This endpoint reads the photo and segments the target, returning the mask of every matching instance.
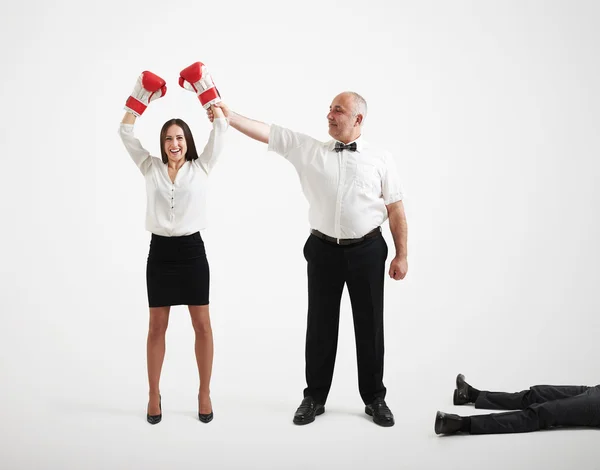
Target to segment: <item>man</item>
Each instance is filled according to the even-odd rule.
[[[356,343],[360,394],[366,406],[365,412],[373,417],[374,422],[382,426],[393,426],[394,418],[385,401],[386,388],[383,383],[384,349],[383,324],[383,294],[385,266],[388,251],[380,226],[388,218],[397,253],[390,264],[389,275],[396,280],[403,279],[407,272],[407,228],[400,187],[391,155],[386,151],[371,145],[362,138],[362,128],[367,112],[366,101],[355,92],[344,92],[334,98],[327,116],[330,136],[335,140],[323,142],[278,126],[249,119],[232,111],[222,102],[218,104],[231,126],[251,138],[268,144],[268,149],[280,154],[294,165],[300,177],[303,191],[309,203],[309,219],[312,230],[303,250],[308,264],[308,315],[305,353],[307,386],[304,392],[304,398],[292,421],[299,425],[311,423],[323,412],[332,381],[337,346],[340,305],[343,288],[347,284],[352,306]],[[207,111],[211,121],[213,112]]]
[[[436,434],[453,434],[457,433],[486,434],[529,432],[556,427],[577,427],[581,426],[600,427],[600,384],[594,387],[582,386],[559,386],[539,385],[517,393],[479,391],[466,382],[464,375],[459,374],[456,379],[456,389],[454,390],[453,401],[456,406],[474,403],[475,408],[502,410],[520,410],[507,412],[463,417],[437,411],[434,428]]]

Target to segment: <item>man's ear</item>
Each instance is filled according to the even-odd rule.
[[[357,114],[356,117],[356,125],[361,125],[363,120],[363,115],[361,114]]]

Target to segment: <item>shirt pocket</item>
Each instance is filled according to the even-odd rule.
[[[381,178],[378,170],[376,166],[368,163],[357,163],[356,172],[354,179],[354,183],[357,189],[361,194],[376,195],[381,193]]]

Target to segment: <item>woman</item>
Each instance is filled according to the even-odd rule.
[[[203,152],[198,156],[192,134],[187,124],[179,119],[171,119],[164,124],[160,133],[161,158],[151,156],[134,136],[133,129],[137,117],[141,116],[150,102],[166,94],[165,80],[149,72],[143,72],[138,79],[132,93],[125,105],[126,112],[120,126],[120,136],[128,152],[146,179],[147,202],[146,229],[152,233],[146,273],[150,317],[147,344],[147,359],[149,390],[147,417],[148,423],[157,424],[162,420],[161,399],[159,385],[161,370],[165,353],[165,338],[171,305],[187,305],[195,332],[195,351],[200,380],[198,400],[199,419],[205,423],[211,422],[213,416],[210,394],[210,382],[213,358],[213,340],[209,314],[209,268],[200,231],[206,227],[206,195],[207,177],[222,149],[223,135],[229,125],[218,108],[213,109],[216,117],[211,133]],[[207,74],[203,67],[204,80]]]

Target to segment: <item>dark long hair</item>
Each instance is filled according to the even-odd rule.
[[[186,142],[187,150],[185,157],[187,161],[197,160],[198,156],[194,140],[189,126],[182,120],[178,118],[174,118],[167,121],[163,126],[160,133],[160,143],[161,155],[163,163],[168,163],[168,157],[164,147],[167,130],[173,125],[179,126],[183,131]]]

